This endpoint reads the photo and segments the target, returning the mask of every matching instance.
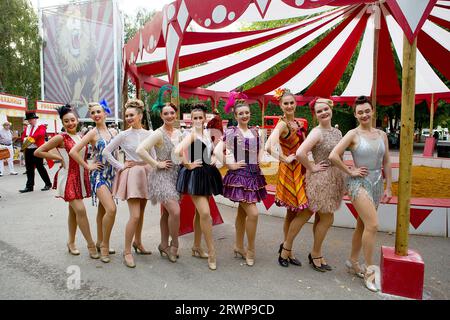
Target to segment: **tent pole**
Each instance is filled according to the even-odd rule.
[[[265,109],[265,98],[264,95],[261,101],[261,128],[263,128],[265,124],[264,125]]]
[[[408,256],[408,242],[410,218],[410,202],[411,190],[412,162],[413,144],[414,122],[415,90],[416,68],[416,53],[417,39],[411,44],[404,34],[403,45],[403,59],[402,82],[401,124],[399,181],[397,215],[395,251],[395,255]]]
[[[431,95],[431,99],[430,116],[430,137],[433,136],[434,118],[434,93],[432,93]]]
[[[179,120],[181,120],[180,115],[181,115],[180,111],[179,100],[180,95],[179,84],[179,60],[177,57],[177,61],[175,66],[174,75],[172,83],[173,86],[177,88],[178,94],[175,96],[177,97],[171,96],[171,102],[176,106],[177,106],[178,111],[177,109],[178,128],[179,126]]]
[[[124,75],[122,91],[122,118],[124,121],[125,117],[125,109],[124,107],[128,100],[128,74],[125,70]],[[123,128],[125,128],[126,124],[125,120],[124,122],[123,120]]]
[[[372,121],[372,125],[375,129],[376,125],[377,115],[377,82],[378,60],[379,43],[380,25],[380,17],[381,11],[379,5],[374,5],[373,8],[375,17],[374,28],[374,40],[373,63],[373,76],[372,93],[372,97],[371,101],[374,111]]]

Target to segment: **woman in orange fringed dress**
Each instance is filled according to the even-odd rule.
[[[279,160],[278,179],[275,198],[276,205],[282,207],[286,207],[287,211],[284,222],[284,241],[280,244],[278,261],[281,266],[286,267],[290,264],[301,266],[301,262],[295,257],[292,251],[293,241],[303,226],[310,218],[312,214],[308,208],[308,202],[305,190],[305,169],[296,159],[296,152],[304,138],[304,131],[302,126],[295,119],[296,100],[294,95],[287,89],[277,89],[275,97],[279,100],[280,106],[284,114],[280,119],[266,143],[266,151]],[[275,147],[278,143],[281,148],[277,153]]]

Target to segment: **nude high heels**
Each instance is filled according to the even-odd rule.
[[[365,268],[360,266],[358,261],[356,261],[346,260],[345,264],[347,268],[347,271],[351,274],[353,274],[359,277],[360,278],[364,278]]]
[[[247,258],[246,257],[246,252],[242,249],[240,249],[236,247],[234,247],[233,251],[235,255],[235,257],[239,257],[239,256],[243,259]]]
[[[205,259],[208,258],[208,254],[200,247],[192,247],[192,256],[201,258]]]
[[[213,254],[209,254],[208,259],[208,265],[210,270],[215,270],[217,269],[216,260],[216,255],[215,253]]]
[[[245,261],[246,259],[246,263],[248,266],[252,266],[254,265],[254,261],[255,253],[254,249],[252,250],[248,249],[246,254]]]
[[[74,248],[72,249],[70,244],[67,244],[68,252],[72,255],[76,255],[74,256],[80,255],[80,251],[76,248],[74,244],[73,245]]]

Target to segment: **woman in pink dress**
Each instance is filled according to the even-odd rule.
[[[69,253],[73,255],[79,255],[80,253],[75,244],[75,238],[77,226],[79,227],[87,243],[90,257],[94,259],[98,259],[99,255],[91,235],[90,228],[83,199],[91,196],[91,191],[89,177],[89,172],[79,165],[76,161],[69,157],[69,152],[81,139],[77,133],[78,119],[72,109],[68,104],[59,108],[58,112],[66,132],[55,136],[35,151],[34,155],[37,157],[61,161],[61,166],[54,178],[53,189],[57,190],[56,197],[60,198],[69,203],[69,214],[68,218],[69,234],[69,239],[67,246]],[[87,148],[85,147],[80,152],[80,156],[86,159],[87,155]],[[59,153],[50,153],[52,149],[56,149]]]

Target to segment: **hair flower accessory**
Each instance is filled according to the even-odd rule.
[[[99,103],[100,105],[107,114],[111,114],[111,111],[106,100],[107,99],[102,99]]]
[[[278,102],[281,99],[284,94],[285,94],[286,90],[285,88],[280,88],[276,89],[274,94],[273,96]]]

